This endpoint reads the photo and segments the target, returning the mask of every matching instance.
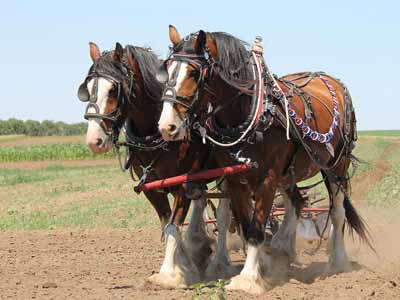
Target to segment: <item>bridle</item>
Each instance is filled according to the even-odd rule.
[[[204,90],[208,90],[207,85],[208,80],[211,76],[211,72],[215,63],[207,48],[203,54],[187,53],[174,53],[173,51],[160,67],[156,77],[158,81],[165,84],[161,99],[162,102],[169,102],[183,106],[186,110],[186,116],[183,121],[185,123],[189,123],[199,104],[199,100]],[[182,63],[186,63],[200,73],[196,83],[197,89],[192,95],[184,96],[178,96],[175,89],[177,82],[177,78],[181,69]],[[176,62],[177,64],[170,77],[167,70],[168,66],[173,62]],[[187,124],[187,128],[189,128],[191,124]],[[177,115],[181,116],[179,110]]]
[[[178,110],[178,115],[183,121],[182,125],[187,131],[198,132],[202,138],[204,144],[206,139],[216,145],[224,147],[230,147],[246,140],[247,137],[256,127],[263,110],[263,92],[264,82],[262,73],[258,74],[262,67],[260,62],[256,64],[256,55],[251,52],[248,62],[240,67],[251,66],[254,77],[254,86],[252,91],[248,91],[239,87],[235,86],[235,82],[221,75],[221,79],[239,90],[230,100],[223,104],[219,104],[214,108],[211,104],[205,105],[206,115],[201,114],[199,106],[201,95],[204,90],[208,91],[215,99],[216,95],[208,86],[209,78],[215,78],[215,74],[220,73],[220,65],[213,59],[207,46],[202,54],[182,52],[182,45],[178,44],[175,48],[180,52],[176,53],[172,52],[159,73],[159,78],[165,82],[166,86],[161,100],[181,105],[186,108],[186,113],[185,118],[182,118]],[[224,141],[228,136],[225,129],[218,129],[212,120],[216,113],[226,107],[226,103],[232,103],[233,99],[237,99],[244,94],[252,97],[250,117],[246,119],[244,123],[237,128],[228,130],[231,131],[235,130],[239,137],[235,137],[233,141],[228,142]],[[193,95],[182,97],[177,96],[175,88],[177,83],[176,80],[183,61],[200,72],[197,82],[197,90]],[[169,79],[166,67],[169,61],[176,61],[177,65],[173,71]],[[208,130],[212,131],[212,135],[208,134]]]
[[[124,92],[122,79],[120,80],[104,72],[96,70],[96,65],[93,65],[83,83],[79,86],[77,95],[79,100],[83,102],[88,102],[85,112],[84,117],[86,120],[95,119],[100,120],[100,125],[105,134],[112,137],[114,143],[116,139],[117,139],[122,126],[121,116],[126,104],[132,97],[136,99],[136,94],[134,88],[134,74],[129,67],[121,63],[123,71],[124,79],[126,78],[129,82],[128,91],[127,93]],[[118,103],[116,108],[108,114],[100,114],[100,109],[97,104],[98,82],[99,78],[103,78],[111,82],[117,91],[116,96]],[[93,79],[94,80],[91,92],[90,94],[87,87],[88,82]],[[112,128],[107,128],[104,121],[108,121],[112,123]],[[90,110],[94,110],[96,112],[90,112]]]

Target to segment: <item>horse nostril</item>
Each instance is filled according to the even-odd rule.
[[[99,137],[96,141],[96,145],[99,146],[103,143],[103,140],[100,138]]]
[[[172,133],[176,131],[177,127],[176,125],[172,124],[170,124],[168,130],[169,128],[169,132]]]

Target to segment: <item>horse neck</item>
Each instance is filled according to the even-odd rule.
[[[213,107],[215,108],[220,104],[223,108],[216,114],[216,118],[219,125],[223,127],[234,127],[242,124],[247,118],[250,112],[250,96],[244,95],[244,94],[238,97],[237,98],[238,90],[230,86],[221,79],[219,77],[219,80],[215,80],[215,87],[216,95],[214,100]]]
[[[144,87],[140,84],[136,84],[136,98],[130,101],[128,107],[128,112],[127,116],[128,118],[134,126],[136,134],[140,136],[145,136],[154,135],[158,130],[158,120],[160,116],[160,112],[161,108],[159,105],[155,105],[153,100],[148,97],[144,92]]]

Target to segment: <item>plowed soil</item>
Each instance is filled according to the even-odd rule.
[[[45,231],[15,232],[0,232],[0,299],[182,299],[193,299],[194,290],[165,290],[145,284],[145,279],[159,270],[163,256],[163,246],[160,240],[160,232],[156,228],[136,231],[125,230]],[[400,241],[398,237],[399,224],[375,224],[374,231],[376,238],[375,243],[379,256],[363,247],[360,250],[357,243],[350,243],[349,252],[354,261],[354,271],[325,278],[321,277],[328,257],[323,245],[316,254],[312,255],[315,245],[300,243],[299,257],[300,263],[291,268],[289,281],[260,296],[256,296],[235,292],[228,292],[228,299],[394,299],[400,299]],[[241,251],[232,253],[232,263],[237,266],[238,273],[243,263],[243,255]],[[209,299],[209,295],[204,295],[204,299]],[[372,220],[379,220],[378,216]]]

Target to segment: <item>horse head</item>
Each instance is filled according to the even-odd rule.
[[[187,124],[187,116],[190,109],[199,99],[200,94],[205,82],[208,78],[209,59],[208,55],[210,46],[207,46],[207,36],[205,32],[201,30],[182,39],[174,26],[170,25],[169,30],[170,39],[173,45],[171,55],[160,68],[157,78],[166,84],[162,98],[163,104],[163,108],[159,122],[159,129],[162,135],[165,140],[181,140],[185,138],[187,133],[185,129],[189,124]]]
[[[248,95],[248,86],[254,84],[252,72],[248,65],[249,53],[245,47],[244,42],[228,34],[220,32],[207,33],[202,30],[191,34],[182,39],[174,26],[170,25],[169,30],[170,39],[172,43],[171,54],[159,70],[157,78],[166,84],[162,98],[163,108],[159,123],[159,130],[165,140],[180,140],[186,138],[190,127],[193,122],[190,118],[202,109],[206,110],[219,105],[221,100],[234,95],[239,90]]]
[[[112,147],[113,143],[117,141],[119,133],[126,120],[130,115],[135,105],[139,106],[139,102],[145,94],[152,99],[159,99],[161,92],[160,84],[156,81],[154,76],[150,79],[151,68],[155,69],[153,70],[154,75],[158,65],[157,57],[147,49],[131,46],[126,46],[125,49],[117,42],[114,51],[106,51],[101,54],[99,49],[95,43],[89,43],[90,53],[93,63],[84,82],[78,87],[78,98],[83,102],[88,102],[84,117],[87,119],[89,124],[86,139],[86,143],[93,153],[103,153],[109,151]]]

